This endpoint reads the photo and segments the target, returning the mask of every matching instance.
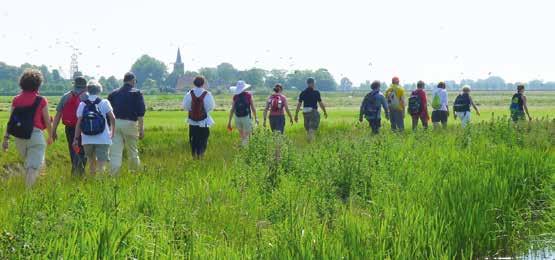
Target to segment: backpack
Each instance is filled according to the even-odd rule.
[[[396,89],[392,89],[392,91],[390,91],[387,97],[389,105],[390,108],[393,109],[399,110],[401,108],[399,98],[397,95],[397,93]]]
[[[518,93],[515,93],[512,98],[511,101],[510,108],[511,114],[515,114],[519,113],[523,111],[523,103],[522,94]]]
[[[204,104],[204,100],[205,96],[209,93],[207,91],[203,91],[201,95],[198,97],[195,96],[193,90],[191,90],[190,93],[192,101],[191,108],[189,112],[189,119],[193,120],[194,121],[200,121],[205,120],[208,116],[205,109]]]
[[[42,97],[37,96],[34,102],[31,106],[23,107],[15,107],[12,112],[7,126],[7,130],[8,134],[21,139],[30,139],[34,128],[34,120],[36,112],[39,106],[42,101]]]
[[[408,110],[409,114],[414,115],[420,114],[422,111],[422,104],[420,96],[414,90],[408,100]]]
[[[102,100],[98,97],[93,103],[89,100],[84,101],[85,105],[83,109],[82,120],[80,126],[83,134],[91,136],[97,135],[103,133],[106,127],[106,120],[102,114],[99,110],[98,105]]]
[[[67,99],[64,105],[63,103],[62,116],[62,123],[67,126],[74,127],[76,126],[77,122],[77,117],[76,112],[79,105],[81,101],[80,96],[79,94],[72,92],[71,92],[68,101]]]
[[[250,105],[247,99],[245,91],[237,96],[236,100],[234,104],[235,110],[235,114],[237,117],[241,117],[250,116],[251,112],[250,107]]]
[[[456,98],[454,102],[454,106],[453,110],[456,112],[466,112],[470,111],[470,96],[467,94],[459,94]]]
[[[435,92],[435,93],[432,100],[432,108],[435,110],[439,110],[441,107],[441,100],[438,92]]]
[[[272,112],[281,112],[283,105],[282,100],[280,95],[272,95],[270,99],[270,107]]]
[[[379,91],[374,91],[369,93],[365,96],[365,97],[363,101],[363,114],[369,119],[375,119],[378,117],[379,109],[380,108],[377,101],[378,97]]]

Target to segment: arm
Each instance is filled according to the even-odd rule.
[[[302,101],[299,101],[297,105],[297,106],[295,114],[295,119],[294,117],[295,122],[298,122],[298,114],[300,109],[302,105]]]
[[[252,113],[254,117],[255,122],[258,124],[258,120],[255,106],[254,102],[251,96],[251,100],[250,105]]]
[[[267,102],[266,106],[263,112],[263,127],[266,127],[266,122],[268,114],[270,104],[271,103]]]
[[[389,115],[389,109],[387,101],[385,98],[385,97],[382,96],[382,107],[383,107],[386,119],[389,120],[390,116]]]
[[[325,118],[329,117],[328,116],[324,103],[321,101],[317,102],[319,103],[319,105],[324,113]]]
[[[8,150],[9,144],[9,139],[10,135],[8,133],[8,128],[6,127],[3,137],[3,140],[2,147],[5,152]],[[12,114],[13,106],[12,109],[10,109],[9,117],[7,118],[11,117],[11,112]]]
[[[290,111],[288,106],[288,102],[285,100],[284,104],[285,110],[290,120],[291,124],[293,124],[293,118]]]
[[[53,141],[56,141],[58,137],[57,136],[57,130],[62,114],[61,112],[56,112],[56,114],[53,120],[52,127],[52,135]]]
[[[526,114],[530,122],[532,119],[529,113],[527,105],[527,98],[524,96],[522,96],[523,103],[523,107]]]
[[[364,111],[363,110],[365,106],[366,98],[364,98],[362,103],[361,104],[359,112],[359,122],[362,122],[363,120],[363,115]]]
[[[114,138],[113,137],[115,133],[115,124],[116,124],[115,120],[115,116],[113,112],[114,111],[110,111],[107,115],[110,122],[110,138]]]
[[[75,147],[79,145],[79,138],[81,135],[81,128],[80,126],[82,121],[82,117],[78,117],[78,121],[77,122],[74,136],[72,145]]]
[[[45,122],[47,133],[48,133],[47,144],[49,144],[49,145],[53,143],[53,136],[52,127],[52,123],[50,119],[49,110],[48,112],[48,107],[49,106],[45,105],[42,111],[43,121]]]
[[[475,110],[478,116],[480,116],[480,113],[478,108],[473,101],[473,100],[471,97],[470,100],[472,106]]]
[[[235,104],[233,103],[231,108],[230,110],[228,123],[227,125],[228,129],[231,129],[231,122],[233,115],[233,113],[235,109]]]
[[[139,135],[139,139],[141,140],[143,139],[145,134],[144,127],[144,117],[138,117],[138,123]]]

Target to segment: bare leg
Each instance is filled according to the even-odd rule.
[[[96,158],[91,158],[89,161],[90,170],[89,170],[91,175],[95,175],[96,171],[96,168],[97,162]]]
[[[100,160],[96,162],[96,172],[101,173],[103,173],[105,171],[105,167],[106,161],[100,161]]]

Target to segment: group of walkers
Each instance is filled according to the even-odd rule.
[[[75,77],[72,90],[62,96],[56,108],[56,114],[52,123],[49,115],[47,98],[38,95],[43,79],[39,70],[26,70],[20,78],[21,93],[13,98],[9,120],[2,145],[4,150],[8,149],[10,136],[14,136],[17,149],[24,161],[24,167],[26,171],[26,186],[32,186],[44,164],[46,146],[58,140],[57,128],[61,121],[64,126],[73,175],[83,175],[88,163],[91,174],[104,171],[105,165],[109,163],[111,175],[117,175],[122,165],[122,153],[126,149],[130,165],[130,171],[139,170],[140,164],[137,141],[144,138],[144,127],[145,103],[142,93],[135,87],[137,83],[135,75],[129,72],[124,75],[123,86],[110,93],[107,99],[100,98],[103,88],[96,80],[87,81],[84,77]],[[382,85],[378,80],[371,83],[371,90],[364,98],[360,107],[359,121],[367,120],[373,134],[379,134],[382,114],[390,121],[391,129],[396,132],[404,132],[404,120],[406,112],[412,117],[412,129],[416,131],[419,121],[426,130],[430,119],[428,111],[428,103],[424,81],[419,81],[416,88],[407,99],[398,77],[394,77],[388,89],[383,93],[379,91]],[[263,115],[264,128],[268,118],[271,131],[284,134],[287,116],[291,124],[298,122],[301,109],[308,141],[313,141],[320,124],[320,108],[327,119],[327,112],[314,78],[308,78],[306,82],[307,86],[299,95],[294,117],[292,116],[281,84],[276,84],[271,95],[267,98]],[[201,159],[206,152],[211,126],[215,123],[210,114],[216,107],[213,95],[207,90],[205,77],[197,76],[193,81],[193,88],[185,94],[182,105],[183,109],[188,112],[189,140],[193,159]],[[228,130],[232,131],[232,119],[240,135],[242,146],[246,146],[253,131],[253,123],[259,123],[252,93],[248,92],[250,85],[241,80],[236,83],[227,125]],[[449,101],[445,83],[441,81],[433,91],[431,104],[432,110],[431,120],[435,128],[446,127],[449,116]],[[479,116],[481,115],[470,94],[471,87],[465,84],[453,102],[453,114],[455,119],[459,118],[463,127],[469,125],[472,107]],[[511,100],[511,119],[516,122],[530,117],[523,85],[519,85]],[[45,129],[48,134],[46,142],[43,135]]]
[[[145,112],[145,106],[142,93],[135,88],[136,81],[134,73],[125,73],[123,86],[109,94],[107,99],[99,98],[104,88],[96,81],[92,80],[88,81],[83,77],[75,77],[73,84],[73,89],[62,96],[56,108],[56,114],[52,122],[49,113],[47,99],[38,93],[43,81],[42,74],[37,70],[26,70],[21,77],[19,82],[22,92],[13,98],[9,120],[2,145],[4,150],[8,149],[10,136],[14,136],[16,148],[24,161],[24,166],[26,173],[26,186],[31,187],[45,164],[45,154],[46,146],[51,144],[58,139],[57,129],[60,122],[64,125],[69,155],[72,163],[72,175],[83,175],[88,164],[91,173],[104,171],[105,165],[109,162],[111,175],[117,175],[122,165],[122,155],[125,148],[131,163],[130,170],[136,170],[140,167],[140,163],[137,145],[137,140],[144,137],[143,119]],[[48,133],[46,143],[43,134],[44,129]]]

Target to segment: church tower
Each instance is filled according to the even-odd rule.
[[[182,62],[181,53],[180,55],[180,50],[178,47],[176,62],[175,60],[173,71],[173,73],[179,76],[183,76],[185,71],[184,68],[184,63]]]

